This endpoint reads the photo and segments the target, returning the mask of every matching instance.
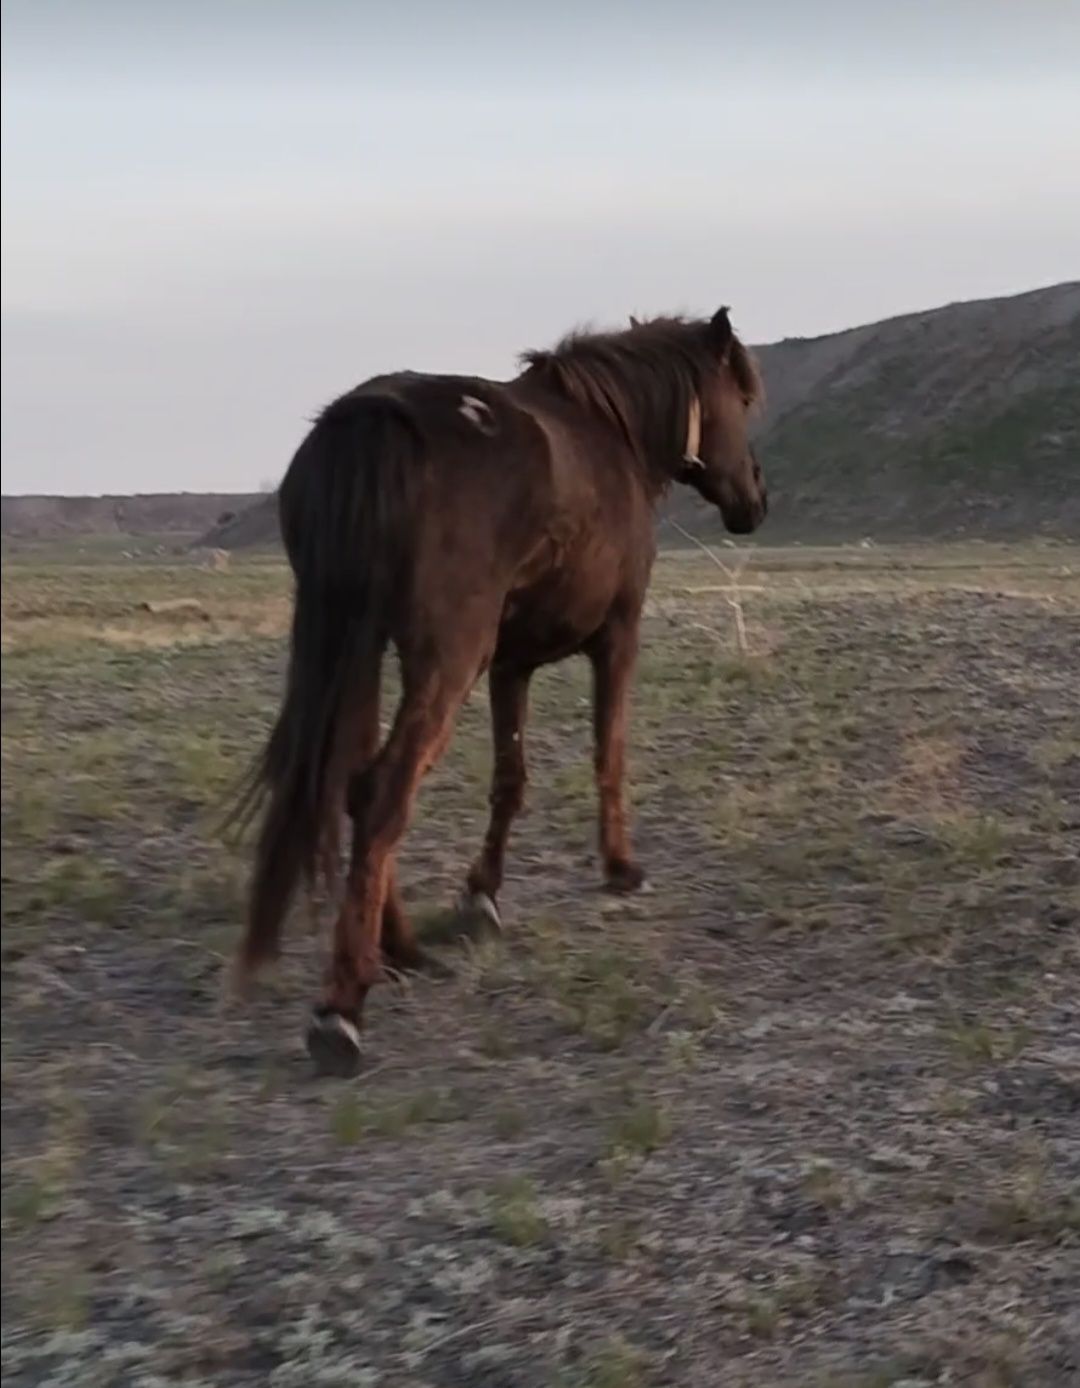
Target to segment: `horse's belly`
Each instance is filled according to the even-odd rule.
[[[613,585],[583,586],[568,579],[538,590],[513,593],[508,597],[500,626],[496,654],[496,659],[537,665],[550,663],[577,652],[602,625],[611,609],[615,594]]]

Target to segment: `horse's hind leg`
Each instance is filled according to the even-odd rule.
[[[501,924],[496,902],[503,879],[505,852],[512,822],[523,806],[527,777],[523,739],[531,670],[508,669],[493,664],[488,675],[494,751],[494,763],[490,802],[490,818],[482,849],[468,874],[466,908],[483,916],[498,929]]]
[[[377,665],[368,672],[357,697],[342,719],[337,738],[328,798],[332,808],[323,831],[319,859],[319,870],[336,908],[340,886],[341,856],[341,825],[344,818],[352,819],[357,809],[355,787],[362,787],[364,773],[378,753],[380,738],[380,671]],[[411,928],[398,890],[396,868],[391,865],[382,917],[382,943],[388,962],[398,969],[421,968],[425,961],[413,938]],[[314,890],[309,893],[312,930],[315,935],[320,930]]]
[[[349,768],[343,796],[339,787],[337,799],[343,800],[348,817],[353,820],[367,812],[365,797],[370,794],[370,778],[365,775],[378,753],[380,738],[380,691],[376,674],[363,697],[343,724],[341,736],[342,764]],[[381,947],[387,963],[399,970],[421,969],[428,961],[417,945],[398,889],[396,863],[390,862],[381,925]]]
[[[372,763],[353,780],[350,790],[354,803],[352,858],[334,936],[323,998],[308,1033],[308,1049],[319,1068],[328,1073],[351,1076],[359,1066],[359,1023],[364,998],[379,976],[384,914],[393,877],[395,849],[406,828],[420,782],[448,742],[454,718],[471,682],[474,665],[467,678],[450,678],[448,671],[435,669],[421,682],[405,671],[405,690],[390,736]]]

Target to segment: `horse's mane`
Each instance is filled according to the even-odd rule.
[[[690,403],[701,396],[708,378],[719,366],[705,321],[666,317],[635,324],[619,332],[572,332],[553,349],[524,352],[521,362],[570,399],[602,415],[618,428],[634,451],[646,461],[664,466],[685,444]],[[748,405],[758,403],[764,396],[760,374],[750,351],[733,334],[725,357],[734,383]]]

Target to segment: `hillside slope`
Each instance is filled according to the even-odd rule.
[[[1080,536],[1080,283],[1069,283],[1006,298],[955,304],[812,339],[791,339],[757,348],[770,400],[757,437],[774,505],[762,539],[840,540],[870,536],[883,539],[1039,535]],[[254,509],[211,531],[205,542],[232,548],[276,539],[276,515],[272,500],[263,498]],[[677,489],[669,503],[671,514],[701,534],[719,536],[723,527],[716,513],[688,493]]]
[[[793,339],[758,347],[770,404],[756,431],[773,505],[762,541],[976,537],[1080,536],[1080,281],[1004,298],[954,304],[811,339]],[[276,508],[273,497],[181,495],[85,498],[4,497],[4,536],[204,531],[201,544],[233,548],[278,542]],[[678,488],[668,502],[673,515],[702,535],[717,537],[723,532],[718,515]]]
[[[1080,283],[1070,283],[1013,297],[952,305],[814,339],[793,339],[759,348],[770,404],[759,442],[775,502],[769,531],[799,537],[987,535],[1080,532]]]
[[[54,539],[69,535],[198,535],[223,517],[247,511],[258,499],[249,494],[160,493],[123,496],[63,497],[42,495],[4,496],[0,502],[0,529],[6,539]]]

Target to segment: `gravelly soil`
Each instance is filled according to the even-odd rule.
[[[658,568],[637,689],[634,760],[637,838],[654,890],[627,902],[597,891],[585,670],[568,664],[539,679],[530,731],[531,808],[513,838],[504,943],[443,943],[456,977],[381,988],[369,1008],[365,1074],[349,1085],[313,1079],[299,1040],[322,949],[299,914],[285,966],[250,1006],[222,1005],[221,980],[240,910],[246,857],[215,839],[213,811],[265,731],[279,688],[288,585],[278,565],[252,561],[222,575],[152,563],[8,563],[4,595],[3,1309],[5,1382],[14,1385],[578,1385],[1067,1385],[1080,1376],[1080,554],[1052,549],[757,553],[740,579],[750,652],[739,654],[720,575],[704,558],[666,557]],[[485,699],[476,693],[447,763],[432,776],[402,863],[408,898],[435,938],[482,830],[488,764]],[[137,613],[143,597],[193,596],[200,613]]]

